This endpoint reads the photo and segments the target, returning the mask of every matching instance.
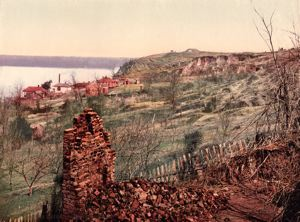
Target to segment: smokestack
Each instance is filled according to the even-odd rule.
[[[59,73],[58,83],[60,83],[60,80],[61,74]]]

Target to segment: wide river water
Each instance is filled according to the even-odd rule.
[[[4,91],[5,95],[9,95],[13,90],[16,85],[22,84],[23,87],[40,85],[46,81],[52,80],[53,84],[56,84],[58,81],[58,75],[61,74],[61,82],[69,81],[70,83],[72,80],[72,75],[75,76],[76,81],[80,82],[87,81],[92,81],[99,77],[106,76],[111,76],[113,72],[117,72],[118,68],[113,69],[115,70],[105,69],[96,69],[74,68],[59,68],[37,67],[24,67],[4,66],[0,66],[0,91]]]

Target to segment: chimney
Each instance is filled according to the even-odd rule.
[[[59,72],[58,83],[60,83],[60,79],[61,75]]]

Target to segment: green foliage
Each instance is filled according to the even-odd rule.
[[[50,80],[45,82],[40,86],[46,90],[49,90],[51,87],[52,80]]]
[[[32,135],[32,129],[31,129],[29,124],[25,118],[23,117],[18,116],[11,122],[10,127],[10,132],[13,138],[15,138],[19,140],[24,140],[26,141],[31,139]]]
[[[68,117],[73,118],[74,114],[80,113],[83,108],[81,103],[78,101],[71,101],[67,99],[62,107],[62,112],[63,116],[64,116]]]
[[[224,81],[224,77],[220,75],[214,75],[216,74],[209,76],[204,79],[208,82],[210,82],[216,84],[223,83]]]
[[[182,86],[182,91],[188,91],[192,89],[193,89],[194,85],[192,82],[187,82],[189,83],[183,83]]]
[[[217,101],[216,97],[211,97],[210,101],[205,104],[205,108],[204,108],[203,112],[209,113],[212,112],[216,109],[217,105]]]
[[[88,97],[87,100],[87,105],[100,115],[104,115],[105,111],[106,97],[102,94],[98,96]]]
[[[51,202],[50,215],[51,221],[55,222],[56,221],[61,221],[60,218],[60,217],[62,210],[62,197],[61,188],[60,188],[62,184],[62,179],[60,182],[56,182],[53,188],[51,196]]]
[[[198,145],[202,143],[203,137],[201,131],[197,130],[193,132],[185,135],[184,138],[185,147],[185,151],[188,153],[193,153],[196,149]]]
[[[236,100],[238,101],[229,100],[231,101],[227,101],[222,109],[222,111],[232,110],[233,109],[237,109],[245,107],[248,107],[249,106],[246,102],[242,100]]]

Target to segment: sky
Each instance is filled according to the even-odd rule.
[[[273,24],[275,29],[274,37],[275,47],[290,47],[290,42],[286,30],[291,30],[293,22],[300,23],[299,14],[299,0],[41,0],[0,0],[0,54],[17,55],[71,56],[116,57],[139,57],[162,52],[181,51],[191,48],[196,48],[203,51],[233,52],[254,51],[266,51],[267,47],[257,32],[255,26],[258,22],[252,7],[256,8],[268,18],[275,9]]]

